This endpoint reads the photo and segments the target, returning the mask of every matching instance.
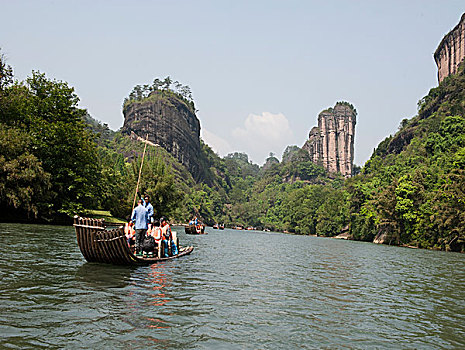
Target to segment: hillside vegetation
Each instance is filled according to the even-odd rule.
[[[449,250],[464,251],[465,237],[465,82],[464,64],[462,64],[458,73],[445,79],[438,88],[433,88],[418,104],[419,110],[418,115],[409,120],[403,120],[397,133],[381,142],[362,170],[362,174],[347,181],[345,186],[349,195],[351,232],[355,239],[372,240],[377,236],[388,243],[400,244]]]

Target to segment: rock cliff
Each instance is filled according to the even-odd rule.
[[[126,105],[123,110],[124,118],[124,123],[122,128],[122,132],[130,135],[133,133],[140,137],[145,139],[147,134],[149,141],[164,148],[189,170],[197,181],[202,175],[198,158],[201,153],[200,138],[200,123],[191,107],[174,94],[167,91],[154,91],[146,98],[141,101],[135,101]]]
[[[356,110],[352,105],[346,102],[338,102],[334,107],[321,112],[318,117],[318,127],[313,127],[309,134],[309,138],[302,148],[308,152],[311,160],[315,163],[321,165],[331,173],[340,173],[345,177],[350,177],[352,172],[354,153],[354,142],[356,118]]]
[[[440,82],[448,76],[457,72],[457,67],[465,59],[465,12],[454,29],[453,29],[443,38],[434,54],[434,58],[438,68],[438,81]]]

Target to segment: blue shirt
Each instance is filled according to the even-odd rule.
[[[148,221],[151,222],[151,219],[154,213],[154,210],[152,205],[149,201],[149,203],[145,203],[145,200],[144,202],[144,207],[147,209],[148,213]]]
[[[138,205],[133,211],[131,219],[135,224],[135,228],[136,230],[141,229],[147,229],[148,227],[148,212],[146,208],[142,205]]]

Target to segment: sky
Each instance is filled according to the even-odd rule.
[[[355,139],[355,164],[363,165],[383,138],[395,133],[402,119],[413,117],[417,112],[417,102],[438,84],[433,54],[442,38],[456,25],[465,9],[465,0],[320,1],[196,0],[110,1],[62,0],[46,1],[0,0],[0,46],[17,79],[24,80],[34,69],[44,73],[50,78],[68,82],[80,98],[80,107],[86,108],[92,116],[116,130],[123,125],[122,102],[136,84],[150,84],[154,79],[168,76],[191,88],[201,124],[201,137],[220,157],[232,152],[245,152],[253,162],[261,165],[272,151],[279,159],[287,145],[304,145],[311,128],[317,125],[318,113],[340,101],[349,101],[358,111]]]

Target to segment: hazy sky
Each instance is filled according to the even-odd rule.
[[[363,165],[379,142],[396,131],[401,119],[415,116],[417,103],[431,88],[437,86],[437,71],[432,55],[443,36],[456,25],[465,9],[465,0],[383,1],[219,1],[114,1],[42,1],[0,0],[0,45],[17,78],[22,80],[34,70],[46,73],[48,77],[66,81],[75,88],[83,106],[94,117],[116,130],[123,125],[122,102],[136,84],[151,83],[155,77],[163,78],[169,76],[192,88],[202,129],[201,136],[220,156],[235,151],[246,152],[254,162],[261,164],[271,151],[280,157],[286,145],[303,145],[311,128],[316,125],[319,112],[342,100],[351,102],[358,111],[355,141],[355,164]]]

